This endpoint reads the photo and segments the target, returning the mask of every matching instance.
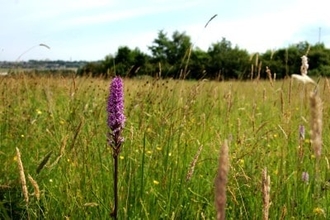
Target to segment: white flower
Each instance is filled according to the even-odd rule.
[[[304,55],[300,58],[302,59],[301,72],[302,75],[307,75],[307,71],[309,67],[308,63],[308,59],[306,55]]]
[[[312,84],[316,84],[315,81],[308,76],[307,75],[307,74],[300,75],[298,74],[292,74],[291,76],[299,81],[305,84],[311,83]]]
[[[304,55],[300,58],[302,59],[302,63],[300,71],[301,71],[301,75],[297,74],[292,74],[292,78],[294,78],[301,82],[305,84],[312,83],[312,84],[316,84],[315,81],[308,76],[307,75],[307,71],[309,67],[308,63],[308,59],[306,55]]]

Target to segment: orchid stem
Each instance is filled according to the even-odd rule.
[[[112,214],[111,212],[111,217],[114,217],[112,218],[117,219],[118,202],[118,154],[114,153],[113,157],[114,159],[114,170],[113,174],[114,180],[114,208]]]

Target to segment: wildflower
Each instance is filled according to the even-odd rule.
[[[107,122],[110,129],[109,136],[109,143],[115,150],[117,154],[119,153],[119,149],[122,142],[123,142],[123,138],[121,135],[122,130],[126,119],[123,113],[124,108],[123,97],[123,83],[121,78],[119,77],[115,77],[112,82],[110,88],[110,94],[108,100],[107,106],[108,118]]]
[[[316,215],[321,215],[325,216],[325,211],[321,208],[318,207],[313,209],[313,213]]]
[[[118,158],[120,151],[121,145],[123,141],[123,138],[121,134],[126,119],[123,113],[124,109],[123,86],[123,80],[119,77],[115,77],[112,81],[110,87],[110,94],[108,98],[107,108],[108,116],[107,122],[109,129],[108,138],[109,144],[112,148],[113,152],[114,164],[114,188],[113,186],[114,192],[114,207],[111,216],[117,219],[118,201]]]
[[[153,180],[153,183],[156,185],[160,184],[159,183],[159,181]]]
[[[307,75],[307,71],[309,66],[308,61],[308,59],[306,55],[304,55],[300,58],[302,59],[301,72],[302,75]]]
[[[37,109],[37,111],[36,109],[37,115],[41,115],[42,114],[41,110]]]
[[[305,138],[305,127],[303,125],[299,125],[299,138],[300,140],[304,140]]]
[[[314,80],[310,78],[310,77],[306,75],[292,74],[291,76],[299,81],[305,84],[312,83],[310,84],[315,84]]]
[[[302,172],[302,180],[303,182],[308,183],[309,179],[309,175],[308,172]]]
[[[244,161],[245,163],[244,159],[240,159],[239,161],[239,165],[242,166],[244,166]]]
[[[308,76],[307,75],[307,71],[309,66],[308,64],[308,60],[307,55],[306,57],[305,55],[301,57],[302,61],[301,70],[301,75],[297,74],[292,74],[292,78],[298,79],[297,80],[302,82],[304,84],[313,83],[311,84],[316,84],[313,79],[312,79]]]

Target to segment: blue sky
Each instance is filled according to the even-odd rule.
[[[321,40],[329,49],[330,45],[330,11],[326,0],[209,0],[141,0],[135,1],[119,0],[0,0],[0,60],[14,61],[18,59],[23,60],[35,59],[42,60],[46,59],[55,60],[85,60],[89,61],[103,59],[106,55],[115,53],[119,46],[128,46],[132,49],[137,47],[144,52],[149,53],[148,49],[160,30],[164,30],[170,37],[175,30],[189,34],[194,45],[206,51],[211,44],[219,41],[224,37],[233,44],[252,53],[257,52],[263,53],[268,49],[278,49],[302,41],[307,41],[314,44]],[[207,21],[215,14],[219,15],[210,22],[208,26],[203,28]],[[36,46],[40,44],[46,44],[51,48]]]

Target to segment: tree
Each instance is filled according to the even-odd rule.
[[[198,48],[194,50],[192,50],[191,55],[187,68],[186,78],[200,79],[203,78],[210,78],[212,77],[207,70],[208,69],[208,65],[210,61],[210,55],[206,52]]]
[[[148,47],[152,54],[152,59],[151,61],[154,66],[158,66],[160,67],[157,72],[161,72],[165,73],[165,77],[173,77],[178,78],[180,75],[180,71],[182,71],[185,63],[188,59],[188,55],[191,48],[191,44],[190,37],[184,33],[180,33],[177,31],[174,32],[171,41],[162,30],[160,31],[157,38],[153,41],[153,45]]]
[[[89,62],[80,69],[78,70],[77,74],[80,75],[90,75],[94,77],[101,76],[104,71],[103,72],[103,67],[102,62]]]
[[[239,49],[238,46],[232,48],[231,42],[226,40],[224,37],[220,42],[215,43],[208,49],[208,53],[210,57],[210,61],[209,65],[208,72],[215,76],[219,74],[225,79],[232,78],[243,78],[247,76],[249,65],[249,55],[247,51]]]
[[[140,51],[137,47],[133,50],[132,50],[126,46],[121,46],[123,47],[119,47],[114,57],[111,55],[106,56],[106,57],[103,63],[105,69],[107,73],[111,73],[113,75],[128,76],[133,77],[137,75],[148,74],[149,74],[149,71],[150,67],[148,64],[149,60],[149,56]]]
[[[310,47],[310,50],[308,54],[309,66],[309,74],[311,75],[315,75],[330,76],[330,50],[326,48],[325,48],[324,44],[317,44],[315,45]]]
[[[221,77],[223,79],[247,79],[252,77],[250,75],[252,62],[250,56],[246,50],[241,49],[237,46],[233,47],[230,41],[222,37],[222,40],[211,45],[206,52],[198,48],[192,48],[192,44],[189,36],[182,32],[175,31],[169,39],[164,31],[159,31],[157,38],[152,43],[148,48],[151,52],[151,56],[142,52],[137,48],[132,50],[126,46],[119,47],[115,55],[107,55],[103,61],[89,63],[79,70],[79,74],[90,74],[94,76],[105,75],[114,75],[114,74],[131,77],[141,75],[160,76],[165,77],[198,79],[205,78],[213,79]],[[300,74],[301,57],[307,53],[309,61],[309,75],[315,75],[330,76],[330,49],[325,48],[324,44],[319,44],[311,45],[307,42],[300,42],[285,48],[281,48],[274,51],[269,50],[258,56],[258,65],[262,63],[261,68],[261,77],[266,78],[266,66],[270,69],[272,73],[276,73],[276,78],[281,78],[292,75],[293,73]]]

